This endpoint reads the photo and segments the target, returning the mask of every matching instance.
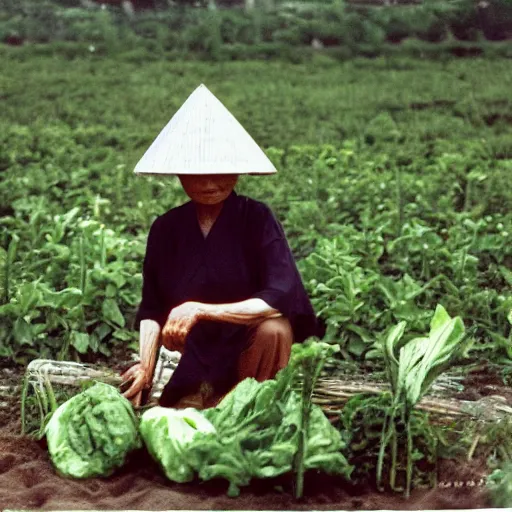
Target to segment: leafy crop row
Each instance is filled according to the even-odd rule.
[[[496,76],[508,76],[504,62],[452,64],[445,68],[433,63],[353,61],[342,68],[290,67],[287,79],[279,67],[236,63],[216,71],[196,63],[152,64],[141,71],[119,62],[113,75],[108,61],[67,61],[35,58],[24,62],[9,60],[10,72],[0,79],[9,99],[0,128],[0,356],[21,363],[36,357],[90,358],[98,354],[109,355],[113,347],[136,346],[137,335],[131,327],[140,295],[142,261],[149,224],[155,216],[186,200],[176,179],[136,178],[131,172],[137,159],[186,96],[206,76],[211,87],[263,146],[280,171],[275,177],[242,179],[238,190],[270,205],[282,222],[317,312],[328,322],[328,341],[341,345],[343,358],[371,358],[391,325],[406,320],[412,333],[425,332],[434,307],[441,302],[453,316],[462,316],[474,341],[473,348],[508,362],[511,357],[509,312],[512,307],[512,218],[510,126],[504,120],[511,115],[507,89]],[[261,78],[255,86],[244,79],[248,71],[257,71]],[[487,75],[488,89],[475,95],[473,87],[486,85],[481,75]],[[162,84],[174,81],[170,91]]]

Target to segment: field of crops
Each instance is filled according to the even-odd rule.
[[[243,177],[237,191],[268,203],[283,225],[314,307],[328,326],[324,341],[339,348],[331,367],[342,373],[384,375],[389,367],[383,347],[398,325],[405,325],[405,341],[428,334],[436,306],[442,305],[451,317],[461,317],[465,328],[464,349],[456,354],[451,372],[468,398],[469,389],[479,399],[511,384],[512,375],[512,112],[510,60],[458,59],[436,62],[403,58],[356,59],[340,63],[323,56],[298,65],[280,62],[232,62],[218,63],[150,61],[143,63],[94,55],[68,60],[65,55],[30,54],[26,47],[0,49],[0,85],[3,115],[0,120],[0,350],[3,368],[19,377],[30,359],[43,358],[100,363],[108,366],[138,350],[138,335],[132,327],[141,292],[141,272],[148,230],[153,218],[186,200],[177,180],[134,177],[133,168],[151,142],[191,92],[202,82],[228,107],[272,159],[279,171],[274,177]],[[511,425],[507,419],[493,434],[465,430],[457,453],[481,476],[512,460]],[[353,493],[348,502],[321,494],[324,507],[333,508],[330,498],[338,500],[338,508],[359,507]],[[364,506],[408,506],[384,494],[381,502],[372,497]],[[469,503],[488,503],[485,492],[464,489]],[[454,489],[445,502],[438,496],[427,503],[442,507],[457,497]],[[430,439],[423,415],[410,421]],[[119,506],[160,506],[141,498]],[[346,416],[345,425],[360,433],[360,420]],[[48,504],[47,498],[36,499],[27,505]],[[415,490],[416,504],[428,498]],[[16,448],[8,444],[6,451],[15,457]],[[469,382],[485,382],[486,391]],[[113,508],[110,501],[90,502]],[[350,456],[355,460],[362,455],[354,449]],[[218,491],[204,490],[210,498]],[[423,455],[433,451],[423,445]]]

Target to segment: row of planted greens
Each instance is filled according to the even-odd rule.
[[[271,158],[286,157],[278,176],[265,182],[243,181],[239,191],[265,200],[276,212],[287,233],[306,286],[318,314],[326,320],[328,327],[326,340],[341,347],[344,359],[373,358],[376,346],[391,324],[405,320],[418,332],[424,330],[435,304],[442,301],[452,312],[466,318],[475,341],[473,349],[507,361],[511,356],[508,314],[512,307],[512,220],[506,183],[511,169],[507,163],[496,162],[494,170],[479,170],[465,183],[467,160],[458,154],[444,153],[429,163],[430,177],[421,177],[416,164],[401,165],[387,154],[375,162],[370,152],[348,143],[344,148],[324,147],[296,147],[287,152],[269,151]],[[47,173],[44,185],[36,178],[41,171],[34,165],[21,180],[15,172],[0,185],[7,196],[18,186],[21,196],[10,204],[10,213],[2,217],[1,282],[1,356],[23,363],[35,357],[70,359],[79,354],[110,354],[112,346],[129,343],[136,350],[136,334],[131,328],[141,292],[141,270],[147,230],[153,217],[184,200],[176,182],[140,181],[126,177],[126,169],[101,178],[94,186],[88,186],[90,173],[84,169],[68,175],[57,167]],[[115,184],[117,175],[125,180],[125,196],[145,194],[147,198],[129,198],[132,206],[115,197],[121,187]],[[43,190],[26,194],[33,187]]]
[[[479,44],[482,40],[499,41],[510,37],[512,22],[512,8],[507,0],[491,0],[484,4],[466,0],[449,3],[433,0],[405,6],[382,6],[375,8],[342,2],[288,3],[271,8],[267,5],[250,10],[236,9],[207,9],[177,6],[128,14],[121,6],[106,5],[87,8],[65,5],[50,1],[40,2],[28,0],[24,2],[5,2],[0,12],[0,41],[16,44],[62,41],[94,44],[94,51],[110,53],[144,47],[154,53],[171,52],[182,55],[201,54],[213,59],[248,58],[257,55],[271,57],[280,52],[286,56],[286,49],[303,48],[312,43],[344,49],[344,56],[370,54],[379,54],[384,44],[393,45],[409,40],[437,43],[448,41],[473,43],[468,52],[482,50]],[[464,45],[454,45],[460,49],[464,50]]]
[[[0,79],[8,98],[0,131],[0,357],[23,364],[36,357],[92,360],[125,346],[137,351],[137,336],[132,327],[141,291],[141,272],[148,229],[155,216],[186,200],[177,180],[136,179],[131,170],[154,137],[200,80],[205,82],[266,150],[280,172],[273,177],[241,179],[239,192],[268,203],[283,224],[313,304],[328,326],[326,341],[340,346],[342,358],[359,360],[377,357],[376,347],[393,324],[406,320],[414,332],[425,332],[429,316],[439,302],[464,320],[474,341],[471,351],[476,358],[485,355],[506,362],[510,360],[510,325],[506,318],[512,306],[512,223],[510,101],[505,78],[511,75],[506,61],[439,64],[406,60],[385,62],[357,60],[337,67],[329,63],[319,67],[236,62],[214,68],[202,63],[148,63],[142,71],[130,64],[106,59],[95,63],[35,57],[19,63],[11,54]],[[248,83],[247,73],[256,73],[260,80]],[[66,81],[57,79],[66,70]]]
[[[380,490],[389,489],[409,495],[412,487],[436,485],[438,459],[453,456],[455,446],[459,449],[458,456],[471,457],[476,445],[467,443],[467,434],[462,421],[441,421],[415,408],[440,375],[452,366],[467,348],[469,340],[461,317],[452,318],[439,304],[431,317],[429,333],[403,340],[408,322],[401,322],[393,327],[380,349],[384,359],[390,389],[377,396],[357,394],[344,405],[338,422],[331,424],[318,404],[312,403],[312,396],[322,368],[337,350],[332,345],[312,340],[293,346],[289,364],[272,379],[261,383],[249,378],[239,383],[216,407],[200,411],[190,408],[183,410],[153,406],[134,411],[130,403],[113,387],[107,384],[90,382],[82,392],[58,405],[49,382],[45,386],[51,396],[45,399],[53,405],[37,437],[46,434],[51,460],[60,475],[75,478],[108,477],[132,457],[132,451],[145,447],[169,480],[180,483],[201,480],[222,479],[228,482],[227,494],[235,498],[254,479],[272,478],[293,474],[292,489],[297,498],[303,497],[305,474],[312,470],[338,476],[355,484],[372,479]],[[495,470],[488,480],[493,502],[498,506],[510,506],[512,498],[510,491],[510,418],[493,422],[479,421],[475,440],[495,454],[487,461]]]

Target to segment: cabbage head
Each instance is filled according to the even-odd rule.
[[[181,483],[192,481],[194,477],[195,469],[188,459],[187,450],[203,436],[209,434],[215,434],[216,430],[210,422],[196,409],[188,408],[181,410],[156,406],[144,412],[141,418],[139,430],[150,454],[159,464],[168,478],[173,481]]]
[[[77,478],[108,476],[117,468],[123,464],[128,453],[132,450],[143,447],[138,431],[138,422],[130,402],[119,393],[117,389],[110,385],[99,382],[65,402],[54,412],[45,429],[51,459],[57,471],[62,475]]]

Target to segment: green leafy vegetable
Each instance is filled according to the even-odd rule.
[[[45,429],[51,459],[56,468],[62,475],[80,478],[99,476],[107,476],[123,464],[128,453],[132,450],[143,446],[137,431],[138,422],[131,405],[113,386],[98,382],[81,393],[68,400],[55,411]]]
[[[191,408],[184,411],[153,409],[144,414],[141,421],[141,432],[151,454],[162,465],[167,476],[174,481],[182,482],[192,480],[195,472],[203,480],[223,478],[229,481],[228,496],[238,496],[241,487],[249,484],[252,478],[271,478],[293,471],[300,465],[303,469],[313,469],[349,476],[351,469],[341,451],[345,447],[340,434],[330,423],[318,406],[313,404],[308,422],[304,422],[304,396],[309,402],[311,390],[308,395],[298,393],[292,389],[293,384],[308,383],[305,389],[314,381],[325,358],[334,349],[325,343],[308,342],[293,346],[289,365],[278,374],[275,380],[268,380],[260,383],[250,377],[241,382],[214,408],[199,412]],[[304,428],[306,433],[301,451],[301,433]],[[309,365],[312,371],[307,378],[304,370]]]
[[[169,479],[181,483],[191,481],[194,476],[194,469],[189,461],[188,452],[190,445],[204,434],[215,433],[215,428],[201,413],[194,409],[190,408],[182,410],[171,409],[158,406],[150,409],[142,415],[140,425],[140,432],[150,454],[160,465]]]

